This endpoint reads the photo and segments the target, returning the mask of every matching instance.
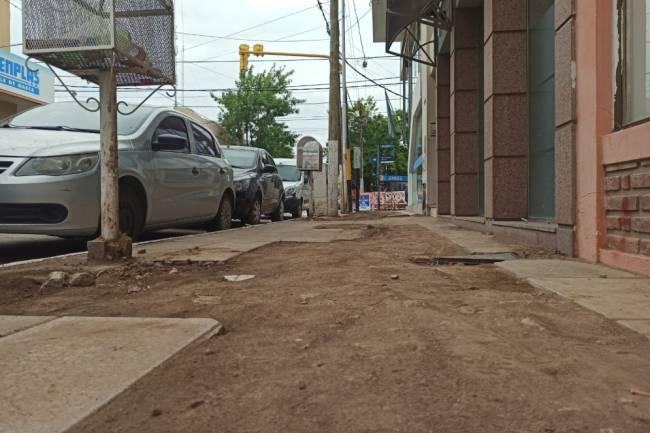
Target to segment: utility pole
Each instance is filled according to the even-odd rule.
[[[340,120],[341,95],[339,53],[340,46],[339,39],[339,0],[330,0],[330,7],[331,36],[330,41],[330,74],[329,119],[328,158],[328,216],[338,216],[338,208],[339,186],[338,182],[339,174],[339,142],[341,129]]]
[[[351,201],[349,196],[348,169],[349,158],[348,151],[348,103],[347,81],[346,46],[346,9],[345,0],[341,0],[342,16],[341,24],[342,28],[341,36],[342,40],[342,97],[342,157],[343,166],[342,171],[342,207],[347,213],[351,208]]]

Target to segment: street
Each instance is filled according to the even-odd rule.
[[[71,241],[53,237],[43,236],[17,235],[0,234],[0,264],[43,258],[82,251],[86,248],[83,243]]]
[[[82,241],[68,240],[60,238],[48,236],[26,235],[0,234],[0,265],[14,262],[18,262],[58,256],[86,251],[86,242]],[[204,231],[193,229],[169,229],[145,234],[141,242],[149,242],[164,239],[177,237],[188,236],[204,233]],[[241,227],[241,223],[237,221],[233,223],[234,228]],[[261,220],[264,225],[271,222],[268,220]]]

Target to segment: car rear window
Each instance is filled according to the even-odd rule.
[[[233,168],[237,168],[246,169],[255,167],[257,160],[257,152],[254,150],[237,149],[228,148],[224,149],[224,157],[229,161]]]

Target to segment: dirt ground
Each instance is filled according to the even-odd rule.
[[[191,346],[72,430],[76,433],[138,432],[249,433],[379,433],[383,432],[424,433],[557,433],[572,432],[615,433],[650,433],[650,398],[631,396],[630,388],[650,389],[650,341],[570,302],[520,283],[491,265],[472,267],[439,267],[414,265],[408,258],[418,255],[462,254],[463,250],[419,226],[407,226],[367,226],[362,240],[320,244],[279,244],[268,246],[233,260],[226,265],[178,266],[135,263],[103,272],[95,288],[39,291],[38,277],[64,266],[0,271],[0,314],[42,314],[109,316],[212,317],[224,323],[227,333]],[[224,275],[254,274],[256,279],[237,283],[225,282]]]

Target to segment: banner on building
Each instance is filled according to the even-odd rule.
[[[381,210],[402,210],[406,209],[408,205],[407,200],[407,196],[405,191],[398,191],[394,192],[380,192],[381,204]],[[378,210],[377,193],[362,193],[360,196],[360,201],[359,210],[363,211]]]

